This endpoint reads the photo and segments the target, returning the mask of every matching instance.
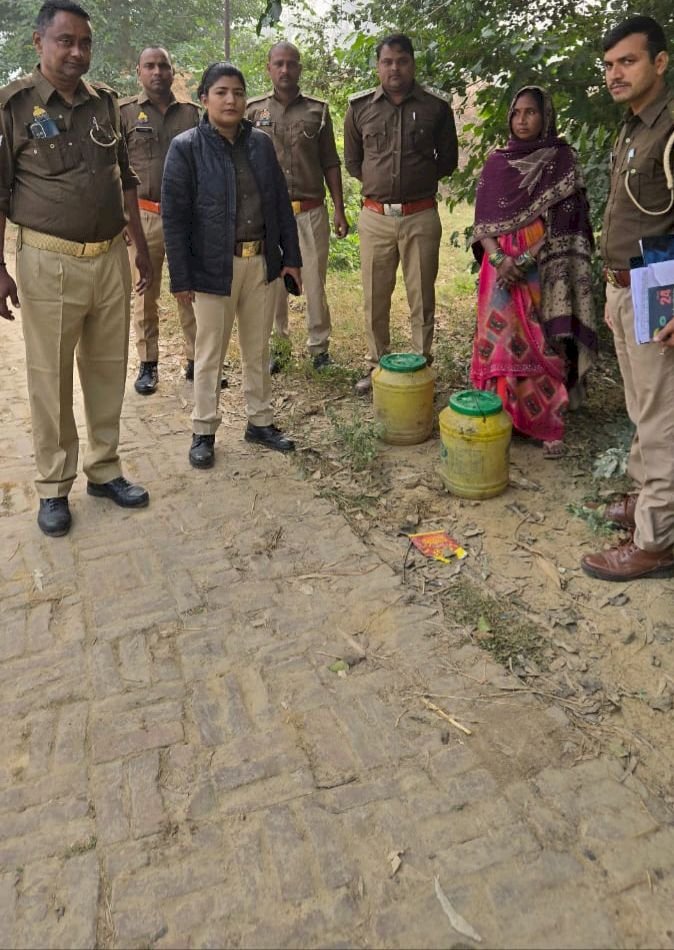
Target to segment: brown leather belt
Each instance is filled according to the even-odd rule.
[[[426,198],[411,202],[401,203],[382,203],[367,197],[363,201],[363,206],[379,214],[397,217],[406,216],[436,207],[436,202],[435,198]]]
[[[618,288],[628,288],[631,284],[630,270],[616,270],[608,268],[604,268],[603,275],[606,282],[612,286]]]
[[[293,212],[295,215],[321,207],[324,203],[324,199],[304,199],[300,200],[295,200],[291,202]]]
[[[264,251],[264,241],[254,241],[238,242],[235,244],[234,251],[235,256],[245,258],[256,256],[262,254]]]
[[[140,209],[149,212],[156,214],[160,214],[160,203],[151,201],[147,199],[139,198],[138,203]]]

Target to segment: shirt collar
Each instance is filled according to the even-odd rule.
[[[33,71],[35,88],[44,105],[46,105],[54,94],[65,101],[56,88],[45,78],[38,64]],[[84,101],[88,98],[100,98],[98,92],[87,82],[83,79],[80,79],[75,91],[73,99],[73,104]]]
[[[649,127],[653,126],[666,106],[668,101],[673,95],[672,91],[665,85],[657,98],[635,116],[629,108],[626,117],[626,121],[636,118]]]
[[[403,101],[404,102],[411,98],[422,99],[422,90],[418,83],[415,80],[410,91]],[[384,98],[389,102],[388,97],[380,84],[376,89],[373,96],[374,101]]]
[[[283,108],[289,108],[304,98],[301,90],[298,90],[296,97],[288,103],[289,104]],[[281,101],[277,98],[275,90],[272,90],[271,97],[281,105],[282,105]]]
[[[150,104],[148,105],[153,105],[147,92],[141,87],[137,100],[139,105]],[[168,105],[170,106],[176,102],[179,101],[176,97],[172,91],[171,91],[169,100]],[[186,100],[180,100],[183,101],[188,101]]]

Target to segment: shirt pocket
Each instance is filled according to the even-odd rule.
[[[367,124],[363,129],[363,148],[365,153],[381,153],[386,150],[387,144],[386,126],[384,122],[373,122]]]
[[[633,161],[626,173],[626,182],[633,197],[642,207],[647,212],[662,212],[667,208],[671,195],[668,189],[662,163],[652,157],[645,157],[637,161]]]
[[[435,142],[432,126],[430,122],[424,122],[423,119],[417,119],[412,125],[408,138],[408,142],[411,150],[422,155],[426,158],[434,159],[436,157]]]
[[[298,132],[298,137],[313,140],[317,139],[320,132],[321,126],[320,119],[314,117],[306,119],[297,124]]]
[[[119,139],[109,119],[105,119],[90,131],[89,136],[92,146],[92,155],[96,167],[104,167],[117,164],[118,160],[118,147]]]
[[[130,162],[133,166],[134,161],[138,164],[144,164],[150,161],[156,153],[157,143],[153,132],[149,130],[144,130],[132,129],[128,141],[127,145]]]
[[[80,164],[81,158],[81,150],[77,139],[68,133],[43,139],[33,139],[29,141],[28,147],[35,159],[36,164],[51,177],[66,173]]]

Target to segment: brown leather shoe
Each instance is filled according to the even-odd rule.
[[[638,496],[637,494],[626,494],[615,499],[609,503],[589,502],[585,503],[586,508],[600,512],[602,517],[608,522],[620,527],[635,528],[635,512]]]
[[[647,577],[668,577],[674,575],[674,552],[671,548],[663,551],[646,551],[638,548],[632,540],[626,543],[601,552],[584,556],[581,560],[581,567],[588,575],[607,581],[627,581]]]

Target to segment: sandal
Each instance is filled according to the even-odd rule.
[[[564,444],[561,440],[556,440],[552,441],[543,441],[543,457],[546,459],[557,460],[563,457],[566,453],[566,448]]]

